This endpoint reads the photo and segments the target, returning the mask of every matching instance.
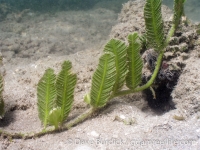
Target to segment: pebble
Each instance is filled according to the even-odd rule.
[[[97,136],[98,138],[100,134],[95,131],[93,131],[89,134],[92,136],[97,138]]]

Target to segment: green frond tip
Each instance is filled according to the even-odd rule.
[[[91,100],[90,98],[90,94],[86,94],[84,97],[84,102],[87,102],[85,103],[90,104]]]
[[[69,113],[71,109],[74,98],[74,91],[77,80],[77,76],[71,72],[72,65],[71,62],[67,61],[66,61],[62,64],[62,68],[59,74],[58,75],[56,82],[57,98],[56,102],[58,107],[62,108],[61,109],[61,123],[63,123],[66,119],[67,118]]]
[[[115,83],[113,89],[113,94],[114,94],[121,89],[124,84],[127,72],[128,72],[127,63],[127,47],[124,42],[115,39],[111,39],[106,45],[104,49],[104,52],[110,52],[114,54],[115,56],[115,62],[116,74],[116,78]]]
[[[37,97],[38,101],[37,105],[38,107],[39,117],[45,128],[47,128],[46,127],[48,123],[49,112],[53,109],[56,97],[56,91],[55,84],[56,76],[53,69],[47,69],[44,74],[43,76],[40,80],[37,87]]]
[[[165,45],[164,28],[162,17],[161,8],[161,0],[146,0],[146,3],[144,9],[144,16],[146,29],[147,41],[149,45],[157,51],[160,52],[163,48]]]
[[[0,76],[0,118],[1,120],[4,116],[5,110],[4,111],[4,107],[3,94],[2,96],[3,92],[3,78],[1,74]]]
[[[116,77],[115,58],[115,56],[111,53],[106,53],[100,57],[98,66],[92,78],[92,85],[90,95],[90,103],[94,108],[102,107],[106,104],[109,99],[111,95],[112,90],[115,83]]]
[[[174,0],[174,12],[173,19],[173,23],[175,26],[175,31],[177,29],[179,24],[180,24],[181,18],[184,14],[184,6],[185,0]]]
[[[56,130],[57,129],[62,125],[62,118],[61,117],[62,111],[60,107],[55,107],[57,108],[54,108],[50,111],[48,119],[48,121],[50,125],[54,125]]]
[[[129,71],[126,78],[126,84],[128,88],[133,90],[134,89],[141,83],[142,77],[142,73],[143,63],[142,59],[140,55],[140,51],[141,47],[140,41],[137,33],[135,33],[128,36],[129,46],[127,51],[128,57],[128,65]]]
[[[4,108],[4,102],[1,98],[0,103],[0,118],[1,120],[4,116],[5,111]]]

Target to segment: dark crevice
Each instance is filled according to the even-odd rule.
[[[148,103],[149,107],[156,111],[157,112],[166,112],[172,109],[175,109],[175,105],[172,100],[171,94],[178,81],[179,77],[181,73],[182,69],[171,69],[170,65],[166,62],[168,61],[163,61],[161,68],[156,79],[151,87],[153,89],[150,89],[150,88],[143,91],[145,98]],[[156,63],[153,63],[153,64],[148,61],[150,59],[152,59],[153,57],[154,62],[156,62],[154,55],[151,55],[151,50],[150,53],[148,55],[148,60],[147,60],[146,61],[152,73]],[[143,84],[145,84],[151,77],[151,75],[147,76],[144,75],[143,78]]]

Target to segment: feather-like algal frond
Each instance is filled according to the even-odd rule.
[[[0,54],[0,69],[1,67],[0,72],[0,119],[2,119],[4,117],[5,111],[3,98],[3,94],[4,84],[3,75],[4,71],[2,70],[5,70],[1,68],[3,68],[3,57],[1,53]]]
[[[113,94],[114,94],[119,90],[121,89],[124,84],[127,72],[128,72],[127,61],[127,47],[124,42],[115,39],[111,39],[106,45],[104,49],[104,52],[110,52],[114,54],[115,55],[115,59],[116,75],[117,73],[115,83],[113,89]]]
[[[45,129],[48,123],[49,112],[53,109],[55,103],[56,95],[56,90],[55,86],[56,76],[53,69],[47,69],[44,74],[43,76],[40,80],[37,87],[37,94],[38,104],[37,102],[38,107],[39,117],[43,124]]]
[[[3,94],[2,96],[3,92],[3,78],[1,74],[0,76],[0,118],[1,120],[4,116],[5,110],[4,111],[4,107]]]
[[[114,54],[110,53],[106,53],[100,57],[98,66],[92,78],[92,85],[90,95],[90,104],[94,107],[103,107],[107,102],[108,101],[112,91],[116,78],[116,71],[115,62],[115,58]]]
[[[173,19],[173,23],[175,26],[175,31],[180,23],[182,15],[184,15],[184,6],[185,0],[174,0],[174,10]]]
[[[71,70],[72,66],[71,62],[67,61],[65,61],[62,65],[62,69],[58,75],[56,82],[57,98],[56,103],[57,101],[57,106],[61,108],[61,124],[65,121],[71,109],[74,98],[74,91],[77,79],[77,78],[76,74],[71,73]]]
[[[162,17],[161,8],[161,0],[146,0],[146,3],[144,9],[144,14],[146,30],[147,40],[148,44],[152,46],[155,50],[159,52],[159,51],[163,49],[165,43],[164,28]]]
[[[143,63],[142,59],[140,55],[140,51],[141,47],[140,41],[137,33],[135,33],[128,36],[129,46],[127,51],[128,55],[128,65],[129,71],[126,78],[126,84],[128,88],[133,90],[134,89],[141,83],[142,77],[142,73]]]

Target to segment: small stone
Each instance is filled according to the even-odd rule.
[[[73,150],[94,150],[94,149],[86,145],[80,145],[82,146],[78,146]]]
[[[97,138],[97,136],[98,138],[100,134],[95,131],[93,131],[89,134],[92,136]]]
[[[126,117],[123,115],[118,116],[121,117],[119,118],[124,120]]]
[[[195,131],[199,133],[200,133],[200,128]]]
[[[117,135],[119,134],[115,134],[111,137],[116,138],[120,137]]]

